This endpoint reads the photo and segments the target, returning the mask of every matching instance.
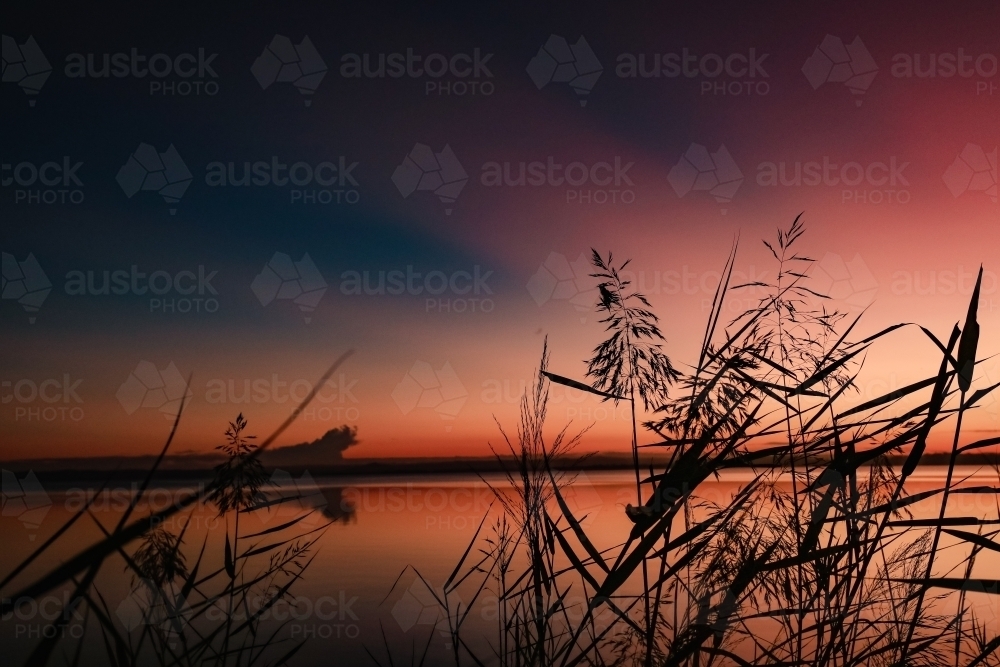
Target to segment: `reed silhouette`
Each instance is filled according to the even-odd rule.
[[[943,338],[920,324],[899,323],[861,337],[862,314],[839,313],[810,282],[812,259],[801,251],[805,230],[800,216],[765,244],[777,265],[774,281],[731,285],[739,244],[734,242],[713,299],[697,359],[676,366],[664,352],[665,338],[649,300],[633,290],[613,256],[593,253],[594,276],[600,281],[596,305],[608,333],[587,362],[587,382],[551,372],[546,340],[533,385],[522,398],[516,432],[500,429],[504,445],[493,452],[507,479],[447,579],[437,588],[413,566],[407,568],[436,601],[442,619],[422,646],[411,646],[408,657],[389,641],[365,649],[376,664],[429,664],[434,632],[447,634],[454,665],[657,665],[705,667],[716,665],[966,665],[999,665],[995,618],[978,617],[973,602],[985,598],[997,608],[1000,580],[982,576],[983,554],[1000,551],[1000,468],[992,466],[995,484],[973,484],[956,469],[963,455],[989,452],[1000,439],[963,433],[964,418],[1000,386],[985,383],[978,372],[980,274],[963,319]],[[208,488],[149,516],[132,516],[138,497],[113,527],[107,528],[85,507],[0,581],[6,588],[83,517],[94,520],[105,534],[2,602],[6,614],[15,600],[66,587],[101,631],[108,663],[117,664],[285,664],[302,648],[260,631],[259,616],[303,579],[325,526],[306,528],[301,516],[255,533],[241,532],[240,517],[291,498],[262,496],[261,454],[314,397],[315,390],[276,432],[256,446],[241,414],[230,426],[224,460]],[[632,529],[603,546],[566,499],[576,475],[567,457],[584,434],[546,430],[550,383],[629,405],[633,416],[629,435],[637,498],[622,509]],[[860,401],[857,380],[867,356],[880,354],[908,329],[925,341],[926,377],[881,396]],[[119,632],[95,583],[97,572],[113,557],[123,558],[147,619],[137,637]],[[205,501],[214,502],[227,525],[221,563],[212,562],[204,544],[186,549],[187,522],[176,535],[161,527],[164,520]],[[923,463],[929,439],[948,428],[951,446],[943,485],[914,492],[914,474]],[[469,613],[488,596],[496,597],[498,613],[484,654]],[[706,483],[736,467],[753,473],[725,500],[706,492]],[[760,295],[753,305],[727,322],[722,319],[728,294],[746,287]],[[47,665],[62,637],[57,631],[40,639],[27,664]],[[954,498],[964,496],[992,502],[992,509],[975,516],[956,515]],[[144,495],[176,433],[177,422],[137,495]],[[640,450],[663,453],[657,468],[640,469]],[[252,596],[265,601],[258,612],[242,613]],[[342,356],[315,386],[319,388],[344,360]],[[208,621],[208,609],[223,609],[222,619]]]
[[[9,614],[17,600],[37,597],[53,590],[67,589],[67,609],[49,626],[25,662],[29,665],[47,665],[61,642],[77,642],[67,654],[71,665],[81,664],[87,632],[77,637],[61,631],[82,607],[85,627],[93,619],[103,641],[104,656],[86,656],[113,665],[198,665],[239,666],[259,663],[286,664],[304,644],[278,638],[284,624],[264,632],[260,620],[279,602],[287,599],[315,557],[316,545],[329,522],[308,526],[309,510],[294,511],[291,519],[252,533],[240,532],[240,517],[288,503],[299,508],[300,495],[265,495],[266,479],[260,456],[315,397],[315,387],[298,407],[260,446],[245,432],[249,424],[242,414],[229,424],[225,444],[219,447],[226,459],[216,468],[213,481],[197,492],[181,497],[167,508],[134,517],[173,441],[184,407],[182,403],[163,449],[115,526],[107,528],[90,508],[92,499],[29,556],[3,577],[0,587],[7,587],[44,553],[55,546],[78,520],[89,517],[103,534],[103,538],[80,550],[2,601],[2,614]],[[117,555],[131,574],[131,598],[140,618],[125,634],[113,620],[114,614],[95,582],[99,571]],[[208,550],[209,535],[192,551],[194,559],[184,552],[193,508],[202,503],[213,503],[226,526],[221,564],[214,561]],[[337,360],[315,386],[320,387],[350,355],[348,351]],[[170,517],[181,517],[181,528],[176,535],[163,526]]]
[[[777,265],[775,281],[731,285],[738,244],[733,245],[713,300],[697,360],[677,369],[660,349],[665,341],[649,302],[622,278],[624,266],[593,252],[594,276],[601,280],[596,306],[610,334],[588,361],[588,383],[549,372],[546,343],[535,385],[524,399],[509,481],[515,492],[495,490],[501,512],[490,535],[477,531],[439,600],[454,637],[454,664],[549,665],[945,665],[999,665],[995,618],[978,618],[969,600],[987,595],[995,609],[1000,580],[977,577],[976,559],[986,551],[1000,552],[1000,468],[991,468],[998,484],[977,486],[955,476],[959,456],[1000,446],[1000,437],[964,438],[962,418],[999,387],[977,380],[978,306],[982,269],[964,319],[943,339],[918,324],[900,323],[857,339],[862,314],[851,317],[830,307],[831,299],[810,286],[811,258],[799,250],[805,230],[800,216],[765,244]],[[633,529],[612,547],[600,548],[562,497],[571,480],[553,464],[575,440],[562,431],[550,442],[542,436],[550,381],[646,412],[643,429],[651,442],[641,443],[634,419],[631,435],[638,501],[623,508]],[[904,329],[915,329],[926,339],[930,369],[925,379],[861,403],[856,380],[867,354],[876,354]],[[953,443],[942,487],[909,493],[932,431],[953,422]],[[501,609],[490,655],[476,655],[462,637],[469,608],[487,590],[498,597]],[[730,468],[748,466],[754,475],[724,503],[702,496],[703,484]],[[958,494],[990,499],[996,509],[985,516],[952,516],[947,502]],[[749,287],[760,296],[752,307],[723,323],[723,303],[732,290]],[[648,448],[669,453],[667,464],[656,470],[641,471],[637,452]],[[458,610],[447,595],[471,577],[475,596]],[[425,664],[427,650],[409,656],[412,664]],[[467,556],[478,546],[482,558],[470,566]],[[380,652],[392,662],[391,645]],[[916,508],[932,518],[913,518]]]

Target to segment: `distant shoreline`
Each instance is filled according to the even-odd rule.
[[[405,459],[344,459],[335,463],[318,461],[316,465],[283,465],[264,461],[266,468],[284,470],[292,474],[307,472],[314,477],[351,477],[480,474],[500,473],[515,466],[514,459],[510,456],[499,459],[492,457],[419,458]],[[31,471],[53,482],[67,481],[142,480],[156,459],[144,456],[124,459],[107,457],[68,459],[37,459],[0,462],[0,468],[21,475]],[[176,455],[165,458],[157,474],[156,479],[194,480],[212,477],[212,468],[222,460],[215,455]],[[563,458],[554,463],[554,470],[619,471],[632,470],[632,457],[626,453],[596,453]],[[1000,466],[1000,455],[988,454],[959,456],[958,465]],[[644,471],[661,469],[667,464],[667,455],[643,456],[639,462]],[[949,454],[923,455],[921,466],[948,465]],[[894,456],[888,460],[894,465],[901,465],[906,456]],[[755,467],[762,468],[771,467],[772,462],[763,460]],[[749,465],[729,467],[749,469]],[[822,466],[825,462],[817,461],[816,466]]]

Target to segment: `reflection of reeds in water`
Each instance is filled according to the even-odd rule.
[[[1000,503],[995,516],[951,516],[947,501],[958,494],[999,498],[1000,486],[973,486],[954,477],[959,455],[1000,445],[997,436],[969,442],[962,434],[962,420],[998,386],[976,386],[979,281],[963,324],[943,340],[918,325],[899,324],[862,338],[856,334],[860,318],[828,309],[829,300],[809,287],[810,259],[798,251],[804,229],[799,218],[767,245],[778,266],[775,281],[731,285],[736,248],[730,253],[713,303],[698,359],[687,372],[678,372],[660,350],[662,337],[649,303],[622,278],[622,267],[594,252],[595,275],[601,280],[598,305],[610,333],[589,364],[590,385],[547,372],[546,348],[535,387],[523,400],[517,442],[507,441],[518,465],[507,473],[513,492],[495,491],[502,511],[489,537],[477,531],[439,599],[453,634],[454,664],[551,665],[604,664],[685,665],[998,665],[995,618],[978,618],[970,600],[987,595],[995,607],[999,580],[977,576],[976,560],[985,552],[999,552]],[[640,399],[650,418],[643,425],[655,442],[641,445],[633,428],[633,451],[654,447],[670,454],[667,466],[644,474],[634,457],[639,502],[624,509],[634,528],[618,545],[600,549],[562,496],[568,479],[557,476],[551,463],[572,441],[562,432],[548,445],[542,435],[548,381],[617,401]],[[865,357],[905,328],[916,328],[925,338],[937,371],[901,389],[857,404],[855,382]],[[910,495],[906,484],[920,463],[932,430],[954,420],[952,453],[943,486]],[[463,638],[465,613],[485,590],[501,600],[493,655],[475,655]],[[750,465],[755,474],[727,503],[714,503],[699,496],[699,486],[727,468]],[[737,288],[756,290],[758,301],[727,324],[721,321],[725,297]],[[448,598],[464,580],[473,597],[459,610]],[[470,566],[467,556],[478,545],[482,558]],[[890,456],[906,455],[902,467],[890,465]],[[931,518],[913,518],[917,507]],[[412,661],[425,662],[427,649]]]
[[[344,489],[337,487],[332,487],[328,488],[324,488],[322,492],[325,498],[325,505],[322,510],[323,516],[335,522],[339,522],[345,524],[356,522],[357,518],[356,513],[356,508],[352,500],[344,495]]]
[[[171,445],[183,410],[183,404],[161,453],[116,525],[108,529],[90,509],[90,504],[103,488],[77,513],[0,582],[0,587],[7,587],[83,518],[90,518],[105,536],[2,601],[2,614],[9,614],[16,600],[37,597],[55,589],[69,588],[69,604],[78,614],[83,606],[84,626],[95,621],[103,641],[104,656],[87,656],[88,662],[99,661],[113,665],[218,665],[285,664],[303,645],[279,637],[286,623],[265,630],[261,622],[276,604],[290,597],[292,586],[300,581],[316,554],[316,545],[329,522],[314,526],[305,521],[312,513],[304,510],[255,532],[240,531],[240,518],[285,504],[301,508],[302,494],[269,496],[263,492],[268,481],[258,458],[316,396],[315,388],[296,411],[258,447],[244,432],[248,424],[241,414],[226,431],[225,461],[216,468],[214,480],[201,491],[178,500],[172,507],[140,517],[133,517]],[[183,549],[192,511],[204,501],[213,501],[226,525],[221,563],[213,562],[208,536],[187,555]],[[61,632],[74,615],[67,608],[45,632],[27,660],[27,665],[44,665],[50,662],[60,642],[77,642],[63,651],[75,666],[81,662],[87,634],[75,635]],[[113,611],[95,583],[99,571],[114,557],[121,557],[131,578],[130,598]],[[176,514],[184,520],[177,535],[166,530],[162,524]],[[343,355],[314,386],[321,387],[350,353]],[[343,520],[349,509],[336,511],[330,520]],[[124,634],[113,619],[117,617],[127,626]]]

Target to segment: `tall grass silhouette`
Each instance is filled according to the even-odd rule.
[[[10,614],[18,600],[36,598],[54,590],[67,589],[67,608],[45,632],[25,662],[32,666],[49,664],[61,642],[77,641],[75,647],[61,647],[68,663],[76,666],[82,661],[87,632],[78,637],[60,631],[74,616],[71,611],[83,614],[85,627],[93,618],[103,641],[103,656],[86,656],[112,665],[212,665],[237,667],[260,663],[285,664],[301,649],[302,641],[290,643],[278,637],[284,624],[265,633],[260,621],[279,601],[286,600],[315,557],[317,542],[328,523],[309,528],[302,523],[309,511],[294,512],[292,519],[253,533],[240,533],[240,517],[282,504],[299,502],[298,494],[271,496],[263,494],[266,478],[258,457],[292,423],[351,352],[345,353],[333,364],[293,413],[257,447],[245,432],[249,424],[242,414],[230,423],[222,450],[227,459],[216,468],[213,480],[198,492],[178,498],[169,508],[134,517],[173,442],[184,407],[182,403],[164,447],[115,526],[109,529],[90,508],[104,487],[48,539],[1,580],[0,587],[8,587],[37,560],[65,537],[72,526],[81,519],[90,518],[104,537],[82,549],[2,601],[2,614]],[[116,557],[123,560],[131,581],[130,597],[141,616],[133,629],[122,633],[96,582],[98,573]],[[195,549],[194,559],[185,554],[185,538],[195,506],[207,502],[214,503],[226,526],[221,564],[208,555],[209,534]],[[181,529],[176,535],[165,528],[165,522],[176,515],[181,521]]]
[[[800,216],[765,244],[778,267],[774,281],[732,285],[738,243],[733,246],[715,293],[698,357],[689,367],[675,366],[661,349],[665,341],[649,302],[623,278],[625,264],[593,252],[594,277],[600,280],[597,306],[609,335],[587,363],[590,383],[549,372],[546,346],[532,392],[522,400],[519,436],[510,449],[518,466],[507,474],[512,491],[495,490],[502,511],[492,535],[477,532],[448,582],[474,576],[501,601],[492,655],[475,655],[460,635],[469,627],[450,621],[456,635],[454,664],[551,665],[968,665],[1000,664],[994,618],[978,618],[971,601],[986,596],[995,610],[1000,580],[980,577],[976,564],[984,552],[1000,552],[1000,469],[992,468],[998,484],[979,486],[957,476],[961,456],[1000,445],[1000,438],[969,439],[962,432],[963,417],[999,386],[977,380],[978,308],[982,269],[963,322],[942,338],[919,324],[901,323],[858,338],[862,314],[851,317],[830,307],[831,299],[810,286],[811,258],[799,250],[805,230]],[[633,528],[619,543],[601,549],[562,496],[569,481],[554,463],[568,450],[565,429],[549,442],[542,435],[550,381],[646,412],[644,431],[651,442],[640,443],[635,418],[630,435],[638,501],[623,508]],[[925,341],[931,366],[923,379],[870,400],[858,401],[857,379],[867,355],[877,353],[905,329],[917,330]],[[947,428],[952,421],[952,447],[942,487],[909,493],[932,432]],[[710,498],[704,484],[736,466],[753,473],[725,502]],[[722,322],[726,295],[750,287],[760,298],[729,322]],[[958,496],[986,499],[976,506],[994,508],[982,516],[953,516],[948,501]],[[668,464],[645,473],[639,466],[639,451],[666,451]],[[469,566],[467,556],[479,544],[482,560]],[[411,660],[424,665],[427,651]]]
[[[992,467],[995,484],[976,484],[958,467],[965,455],[991,451],[1000,439],[963,432],[964,419],[1000,386],[982,381],[978,315],[982,268],[962,319],[943,337],[916,323],[901,323],[861,336],[863,314],[839,313],[810,283],[811,258],[801,250],[805,229],[800,216],[765,244],[776,265],[775,280],[732,285],[738,241],[728,254],[697,355],[688,365],[676,364],[665,353],[666,340],[651,304],[627,280],[627,263],[593,252],[599,311],[607,334],[587,362],[586,379],[575,379],[550,371],[546,340],[534,382],[522,398],[516,431],[500,430],[504,444],[493,451],[505,472],[504,484],[493,484],[495,500],[440,588],[409,566],[439,606],[440,623],[406,656],[388,640],[365,647],[375,664],[431,664],[434,632],[447,635],[453,665],[657,665],[707,667],[714,665],[966,665],[999,665],[995,617],[983,617],[974,604],[985,599],[996,610],[1000,581],[983,569],[985,558],[1000,549],[1000,468]],[[85,506],[0,582],[6,588],[81,519],[92,519],[105,535],[2,601],[5,614],[17,599],[67,587],[99,628],[109,664],[230,665],[287,664],[302,646],[261,630],[260,616],[302,580],[324,526],[303,529],[302,516],[251,534],[241,527],[241,516],[294,498],[263,499],[259,456],[313,399],[315,389],[278,430],[256,446],[241,415],[229,426],[224,462],[209,487],[149,516],[132,516],[173,441],[178,422],[132,503],[113,527],[105,527]],[[550,383],[629,405],[635,500],[621,509],[631,528],[604,545],[566,499],[576,477],[568,456],[584,434],[546,428]],[[926,369],[922,380],[863,401],[856,383],[868,356],[881,353],[906,331],[917,333],[928,352],[910,365]],[[120,633],[94,580],[111,558],[120,557],[143,604],[144,623],[137,635]],[[215,504],[226,526],[221,563],[206,555],[206,543],[186,549],[187,521],[175,535],[161,524],[206,500]],[[951,440],[948,462],[940,487],[914,489],[931,438]],[[728,497],[710,492],[709,483],[735,467],[750,473]],[[63,639],[57,632],[40,639],[27,664],[46,665]],[[750,307],[724,322],[728,294],[751,288],[757,296]],[[495,626],[486,634],[471,613],[488,598],[496,600]],[[640,463],[645,452],[660,452],[667,463],[644,470]],[[956,514],[956,498],[977,499],[975,515]],[[343,360],[343,356],[315,386],[321,387]],[[82,641],[68,653],[80,660]],[[221,618],[209,620],[209,609],[222,610]]]

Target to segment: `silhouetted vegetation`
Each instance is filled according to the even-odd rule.
[[[3,597],[2,614],[10,613],[16,601],[69,587],[68,606],[83,608],[84,625],[95,621],[103,641],[104,657],[90,656],[111,665],[220,665],[285,664],[303,645],[278,637],[287,621],[264,630],[261,621],[278,602],[287,599],[315,557],[317,543],[329,522],[313,526],[304,520],[314,513],[300,504],[302,496],[296,492],[267,493],[268,480],[259,457],[315,397],[314,389],[296,411],[259,446],[247,431],[248,423],[241,413],[230,425],[220,448],[226,459],[216,467],[213,481],[198,492],[179,498],[171,507],[142,516],[133,516],[173,441],[183,409],[183,404],[163,449],[116,525],[109,529],[90,509],[90,502],[2,579],[0,587],[6,587],[60,540],[76,522],[85,517],[93,521],[105,537],[78,551],[11,597]],[[122,558],[131,577],[131,609],[136,616],[124,634],[112,619],[116,617],[94,581],[113,555]],[[185,539],[195,506],[208,501],[214,504],[226,528],[219,560],[208,540],[216,533],[206,534],[201,544],[194,544],[194,559],[185,556]],[[86,633],[76,636],[58,632],[74,615],[64,612],[47,630],[25,663],[29,665],[48,665],[60,641],[77,644],[64,651],[74,665],[81,663]],[[291,517],[255,532],[240,531],[240,519],[257,512],[266,512],[283,505],[291,507]],[[163,525],[172,517],[181,518],[180,529],[175,535]],[[315,386],[320,387],[350,354],[343,355]]]
[[[1000,468],[993,467],[996,485],[974,485],[955,470],[961,456],[988,453],[1000,438],[971,439],[962,432],[963,418],[996,389],[977,377],[979,279],[961,324],[942,337],[917,324],[901,323],[861,336],[860,318],[829,308],[830,300],[809,285],[811,259],[800,251],[804,228],[799,218],[765,244],[778,266],[774,281],[731,285],[737,245],[728,256],[696,360],[676,366],[666,355],[659,321],[647,298],[635,291],[612,256],[593,253],[599,310],[608,335],[587,362],[588,383],[550,372],[547,341],[533,386],[521,399],[519,424],[494,453],[506,483],[441,588],[433,587],[416,568],[412,571],[438,603],[455,664],[547,665],[824,665],[998,665],[995,619],[978,616],[973,603],[984,598],[996,609],[999,580],[982,576],[983,554],[1000,551]],[[261,454],[313,398],[314,392],[279,429],[257,447],[242,415],[231,423],[215,478],[203,491],[149,516],[132,516],[138,497],[113,527],[107,528],[85,507],[2,580],[5,588],[82,517],[92,519],[105,535],[22,588],[11,600],[65,587],[99,626],[109,664],[215,665],[285,664],[302,646],[278,639],[279,628],[263,633],[259,617],[302,579],[325,525],[305,528],[304,513],[253,534],[240,527],[241,517],[299,497],[267,496]],[[622,509],[632,528],[610,545],[601,544],[565,499],[576,475],[566,462],[582,434],[545,429],[550,382],[631,406],[630,441],[637,499]],[[868,354],[877,354],[906,328],[918,332],[927,345],[927,376],[890,393],[859,402],[856,381]],[[115,554],[124,560],[145,619],[139,630],[124,635],[115,627],[94,578]],[[186,521],[175,535],[161,524],[204,500],[214,502],[227,527],[220,561],[202,543],[185,554]],[[930,436],[947,430],[952,441],[942,486],[912,493],[914,473],[923,465]],[[488,638],[493,655],[478,654],[468,633],[483,631],[469,622],[473,605],[489,594],[498,601],[497,625]],[[753,474],[724,500],[705,492],[706,485],[728,469],[749,467]],[[747,287],[760,295],[752,306],[724,323],[724,303],[731,290]],[[993,509],[971,517],[951,512],[956,495],[989,499]],[[57,632],[40,640],[28,664],[45,665],[61,640]],[[365,646],[375,663],[398,664],[398,648],[386,641],[382,647]],[[142,497],[173,441],[173,432],[137,494]],[[419,665],[428,662],[430,638],[405,660]],[[639,453],[656,451],[660,464],[642,469]],[[353,430],[334,437],[346,448],[355,441]],[[349,508],[326,515],[344,521]],[[321,387],[340,361],[315,385]]]
[[[723,303],[729,291],[747,286],[730,284],[737,247],[733,246],[712,306],[698,358],[688,367],[675,367],[661,350],[663,338],[650,304],[621,277],[624,266],[593,252],[594,276],[600,279],[597,307],[610,334],[587,364],[590,384],[548,372],[545,348],[535,386],[522,402],[518,438],[508,446],[516,464],[507,472],[513,492],[496,490],[502,512],[489,535],[480,528],[437,599],[454,638],[454,664],[553,665],[998,665],[994,615],[979,618],[970,601],[986,596],[995,610],[999,581],[978,576],[977,560],[984,551],[999,552],[1000,485],[975,486],[956,476],[957,458],[1000,445],[1000,437],[968,441],[962,434],[962,419],[998,386],[977,386],[978,281],[964,321],[943,338],[916,324],[898,324],[859,338],[860,318],[829,309],[829,298],[809,287],[810,258],[798,250],[804,230],[800,218],[765,244],[777,264],[776,280],[749,284],[760,296],[753,306],[724,324]],[[633,527],[616,545],[600,548],[562,496],[573,477],[554,464],[575,440],[562,431],[547,441],[543,436],[548,381],[646,409],[651,418],[642,425],[653,442],[640,443],[633,423],[632,448],[665,451],[667,464],[644,473],[634,455],[638,502],[623,508]],[[858,403],[856,381],[865,357],[905,328],[917,329],[926,339],[932,365],[926,378],[888,394]],[[501,600],[493,655],[476,655],[462,637],[471,600],[459,608],[448,596],[470,577],[477,598],[490,591]],[[944,486],[909,494],[907,484],[922,462],[931,432],[947,428],[954,422]],[[702,495],[703,485],[728,469],[747,466],[755,473],[724,503]],[[995,509],[987,516],[951,516],[947,502],[959,494],[990,498]],[[411,654],[411,662],[423,664],[427,651]],[[381,651],[392,663],[392,646]]]

